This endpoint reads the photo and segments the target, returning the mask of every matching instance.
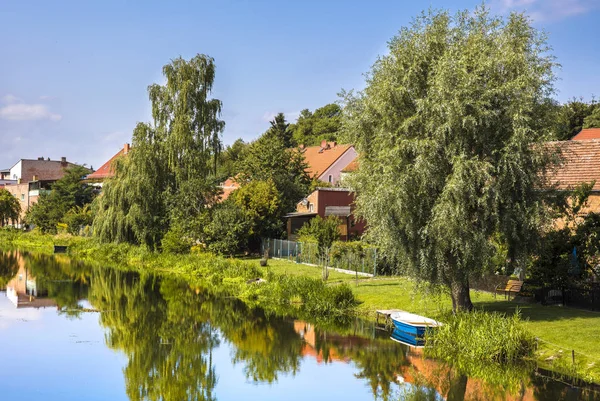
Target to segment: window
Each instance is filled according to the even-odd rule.
[[[25,199],[25,195],[23,194],[19,195],[21,196],[21,201],[24,201]]]
[[[328,178],[328,182],[331,183],[332,183],[333,179],[332,175],[329,175]]]
[[[314,210],[314,204],[309,204],[309,212],[313,212]]]

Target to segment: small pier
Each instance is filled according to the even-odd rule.
[[[386,310],[376,310],[376,322],[378,326],[380,322],[380,317],[383,317],[383,322],[385,325],[392,324],[391,319],[391,314],[397,312],[405,312],[405,311],[398,309],[390,309]]]

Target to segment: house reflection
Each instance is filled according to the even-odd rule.
[[[17,254],[18,272],[6,285],[6,294],[8,299],[18,308],[34,308],[57,307],[56,301],[48,297],[48,291],[36,281],[36,278],[32,276],[29,270],[26,266],[24,258],[19,254]]]

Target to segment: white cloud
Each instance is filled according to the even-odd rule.
[[[53,121],[58,121],[62,119],[61,115],[51,112],[46,105],[40,104],[10,103],[7,105],[0,108],[0,119],[19,121],[39,120],[43,120],[45,119]]]
[[[12,94],[8,94],[4,96],[1,99],[2,102],[8,104],[16,103],[21,101],[22,100]]]
[[[54,96],[44,95],[38,97],[40,98],[38,99],[43,100],[54,100],[55,98]]]
[[[499,8],[504,13],[511,11],[526,12],[535,22],[545,22],[561,20],[573,16],[583,14],[593,9],[600,7],[600,0],[496,0],[493,4]]]

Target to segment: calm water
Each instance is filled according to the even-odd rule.
[[[62,257],[13,252],[0,253],[0,288],[7,289],[0,293],[0,399],[13,400],[200,400],[443,400],[600,400],[600,395],[592,389],[579,389],[528,371],[518,374],[502,372],[491,380],[469,378],[433,361],[422,358],[419,351],[391,341],[388,333],[362,321],[321,326],[304,321],[267,316],[260,310],[253,310],[232,299],[217,298],[175,279],[87,266]]]

